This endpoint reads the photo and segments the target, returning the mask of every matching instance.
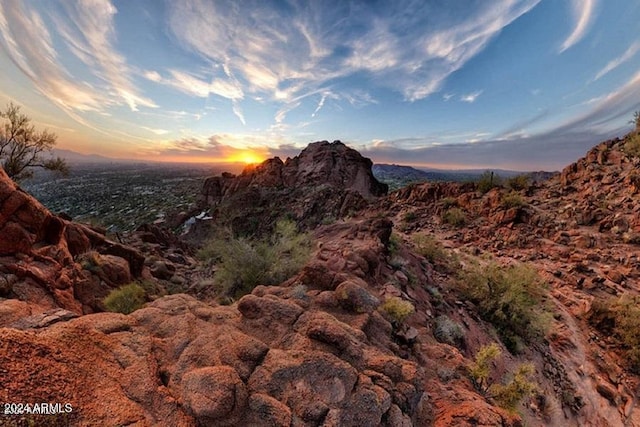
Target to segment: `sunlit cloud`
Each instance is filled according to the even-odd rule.
[[[594,19],[597,2],[597,0],[571,0],[571,6],[573,18],[575,22],[573,30],[560,46],[559,52],[561,53],[568,49],[580,41],[586,34]]]
[[[593,81],[597,80],[615,69],[635,56],[640,50],[640,42],[635,42],[620,56],[614,59],[609,62],[597,73],[593,79]]]
[[[462,102],[471,103],[475,102],[478,97],[483,93],[483,89],[478,91],[474,92],[464,95],[461,96],[460,99]]]
[[[170,131],[165,129],[161,129],[151,128],[143,126],[141,126],[141,128],[155,134],[156,135],[165,135],[169,133],[170,133]]]
[[[107,0],[98,0],[90,2],[60,2],[65,11],[65,20],[61,19],[53,6],[49,18],[56,24],[52,26],[27,2],[3,2],[0,6],[0,22],[1,46],[12,61],[33,83],[37,90],[69,114],[73,119],[86,126],[95,129],[82,114],[88,112],[104,113],[108,108],[124,104],[136,112],[140,106],[157,107],[152,100],[143,96],[133,83],[126,60],[112,47],[115,36],[113,19],[117,9]],[[78,75],[72,67],[66,67],[54,44],[54,33],[62,39],[71,53],[90,68],[91,78]]]
[[[381,87],[387,87],[400,93],[410,102],[422,99],[439,90],[447,77],[484,49],[489,41],[505,27],[537,5],[540,0],[498,1],[479,6],[476,14],[454,18],[425,13],[422,6],[413,2],[399,2],[384,13],[352,3],[337,3],[330,6],[313,3],[293,6],[297,12],[294,17],[285,16],[287,8],[277,9],[265,3],[251,4],[213,3],[202,0],[189,0],[170,4],[170,30],[184,46],[211,62],[213,67],[222,66],[226,73],[216,76],[235,86],[236,81],[244,94],[251,94],[253,98],[274,100],[286,104],[295,104],[308,93],[326,90],[337,81],[364,73],[364,78]],[[334,90],[339,98],[349,102],[361,98],[350,89]]]
[[[251,135],[225,134],[216,134],[207,138],[187,137],[165,143],[162,147],[149,148],[149,153],[155,157],[165,159],[191,161],[195,159],[204,162],[224,162],[247,163],[258,163],[272,156],[264,140]]]

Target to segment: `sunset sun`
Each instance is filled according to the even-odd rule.
[[[236,154],[230,156],[229,161],[242,163],[249,164],[253,164],[260,163],[264,160],[264,156],[262,154],[246,150],[248,151],[243,151]]]

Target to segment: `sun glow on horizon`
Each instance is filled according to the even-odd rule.
[[[243,163],[248,165],[251,164],[257,164],[262,162],[265,160],[265,156],[261,153],[253,151],[247,150],[243,150],[230,156],[225,160],[229,162]]]

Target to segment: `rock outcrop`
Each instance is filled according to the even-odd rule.
[[[322,141],[311,143],[297,156],[283,161],[277,157],[265,161],[258,165],[250,165],[238,176],[226,173],[206,180],[203,186],[200,204],[201,210],[208,210],[211,217],[219,222],[228,219],[237,234],[251,234],[263,231],[271,225],[275,219],[287,215],[304,227],[313,227],[325,221],[342,217],[363,207],[371,200],[387,193],[387,185],[377,181],[371,172],[372,162],[339,141],[332,142]]]
[[[392,334],[394,326],[374,309],[379,305],[385,278],[392,274],[385,262],[391,222],[377,219],[320,228],[318,237],[326,243],[300,275],[279,286],[260,286],[231,306],[211,306],[186,295],[165,296],[128,316],[112,313],[91,314],[79,317],[60,315],[45,325],[42,318],[30,318],[0,329],[0,337],[6,351],[1,352],[0,399],[18,401],[66,401],[76,408],[73,425],[184,425],[360,426],[367,425],[398,426],[427,425],[432,418],[432,407],[425,388],[425,373],[417,361],[402,353]],[[342,304],[346,288],[363,303]]]
[[[41,311],[60,307],[79,314],[100,310],[100,300],[112,289],[142,275],[144,257],[134,249],[109,240],[102,234],[86,226],[70,222],[51,213],[32,197],[23,191],[0,168],[0,297],[17,299],[31,303],[31,311]],[[11,310],[6,309],[5,316],[10,316]],[[92,271],[83,267],[95,267]]]
[[[503,263],[518,261],[534,266],[551,287],[551,295],[559,321],[554,322],[548,335],[548,349],[537,349],[543,360],[542,375],[538,378],[549,398],[555,394],[567,417],[562,423],[568,425],[640,425],[640,414],[633,410],[636,392],[640,383],[625,357],[625,347],[612,331],[611,320],[585,321],[600,314],[592,307],[609,304],[624,295],[635,296],[640,294],[640,274],[637,270],[640,229],[638,191],[640,159],[625,154],[626,139],[615,139],[598,144],[583,157],[547,181],[516,191],[505,188],[495,188],[482,195],[473,184],[428,183],[409,186],[391,194],[377,205],[396,218],[400,229],[409,235],[416,233],[433,233],[448,246],[467,253],[491,255]],[[464,213],[465,226],[448,225],[443,219],[443,214],[454,207]]]

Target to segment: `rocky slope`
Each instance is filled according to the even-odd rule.
[[[158,297],[130,315],[101,312],[101,299],[110,289],[139,277],[154,283],[181,282],[186,290],[200,267],[182,241],[156,226],[142,227],[131,240],[138,250],[110,240],[98,231],[55,217],[0,173],[0,269],[3,285],[0,297],[0,402],[70,402],[74,412],[57,416],[0,417],[0,425],[153,425],[399,426],[640,425],[640,414],[634,410],[637,380],[624,359],[625,349],[591,320],[593,302],[611,296],[638,292],[636,171],[638,160],[625,155],[618,140],[601,144],[549,182],[524,187],[517,198],[502,187],[480,194],[475,184],[420,184],[383,196],[387,189],[372,178],[370,161],[340,143],[313,143],[295,159],[272,159],[235,177],[228,175],[211,179],[204,185],[202,206],[216,223],[230,223],[238,234],[255,232],[286,214],[311,230],[316,248],[300,273],[276,286],[261,286],[227,307],[182,294]],[[414,239],[416,234],[430,236],[463,261],[493,257],[500,265],[521,261],[534,266],[552,287],[548,298],[556,313],[545,339],[515,355],[509,353],[473,303],[462,298],[454,280],[455,272],[440,259],[419,256]],[[473,384],[468,368],[479,348],[497,342],[504,352],[492,365],[491,381],[499,382],[523,362],[532,362],[537,390],[512,412],[498,407],[496,399]],[[441,217],[454,206],[463,211],[465,226],[448,225]],[[404,320],[385,304],[389,301],[410,303],[415,311]],[[250,225],[242,218],[258,218]]]
[[[331,142],[321,141],[309,144],[298,156],[283,161],[277,157],[268,160],[256,166],[250,165],[238,176],[226,173],[206,180],[202,190],[198,211],[204,211],[218,223],[229,223],[236,234],[245,235],[261,233],[269,229],[276,219],[286,216],[294,220],[303,227],[314,227],[323,222],[343,217],[364,207],[368,201],[387,193],[387,186],[378,182],[371,172],[372,162],[339,141]],[[204,234],[196,226],[190,235]]]
[[[540,367],[540,383],[550,380],[548,395],[556,393],[569,381],[573,393],[580,402],[562,425],[640,425],[640,414],[634,410],[639,379],[630,369],[625,346],[609,326],[593,321],[593,316],[598,315],[598,304],[638,294],[640,275],[637,270],[640,223],[638,219],[638,158],[625,155],[623,138],[602,142],[580,159],[549,180],[515,192],[504,188],[495,188],[483,195],[472,185],[446,184],[423,184],[405,188],[391,195],[386,202],[386,207],[407,236],[419,232],[433,233],[449,247],[475,254],[491,254],[501,262],[508,263],[515,260],[533,265],[551,286],[551,295],[556,311],[556,318],[547,337],[548,349],[541,352],[546,360]],[[466,224],[460,228],[446,224],[442,216],[452,205],[464,212]]]
[[[58,307],[80,314],[103,310],[100,301],[112,289],[142,275],[144,257],[134,249],[109,240],[101,233],[86,226],[70,222],[52,214],[37,201],[14,184],[4,171],[0,169],[0,237],[0,297],[7,298],[0,305],[12,304],[16,307],[21,307],[21,313],[39,311]],[[2,310],[0,317],[15,316],[12,310]],[[90,269],[99,264],[101,268]]]

